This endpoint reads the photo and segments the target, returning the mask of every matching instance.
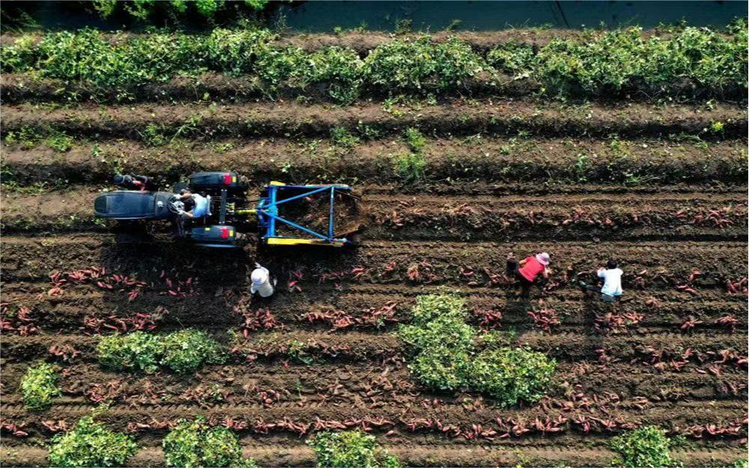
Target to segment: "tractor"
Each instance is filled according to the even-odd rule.
[[[150,177],[135,175],[115,175],[114,182],[120,190],[100,194],[94,201],[94,216],[115,220],[120,227],[126,229],[160,221],[171,222],[174,237],[207,248],[229,248],[240,247],[251,231],[257,233],[262,244],[273,246],[309,245],[339,247],[355,245],[359,229],[359,199],[348,185],[288,185],[278,182],[272,182],[265,186],[255,200],[248,199],[248,185],[236,172],[201,172],[190,175],[187,182],[175,184],[171,191],[159,191]],[[199,196],[194,198],[202,202],[200,216],[190,217],[185,215],[185,203],[180,194],[186,191]]]

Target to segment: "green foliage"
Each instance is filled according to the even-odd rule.
[[[216,427],[212,428],[200,417],[193,421],[180,420],[177,426],[163,439],[163,447],[165,456],[166,466],[173,467],[193,468],[202,467],[222,467],[253,468],[257,467],[253,459],[242,459],[242,450],[237,436],[226,427]]]
[[[585,41],[555,39],[537,53],[531,74],[543,84],[548,92],[564,94],[571,92],[580,92],[597,95],[637,88],[644,84],[650,87],[667,91],[669,86],[678,92],[678,88],[685,79],[705,89],[719,92],[732,86],[746,89],[747,57],[747,45],[746,32],[735,34],[727,38],[708,29],[687,27],[670,39],[664,39],[657,36],[644,40],[641,28],[632,27],[605,33],[594,37],[591,32]]]
[[[167,143],[167,138],[164,134],[160,126],[154,123],[149,123],[146,127],[142,132],[138,132],[143,142],[148,146],[161,146]]]
[[[531,402],[538,400],[551,382],[556,362],[543,354],[524,348],[512,348],[504,337],[492,336],[485,337],[482,349],[475,345],[476,330],[465,322],[467,312],[463,298],[447,295],[429,295],[418,297],[413,311],[413,320],[411,324],[400,326],[398,335],[408,351],[409,367],[413,376],[423,385],[431,389],[443,391],[455,391],[463,387],[492,396],[503,406],[515,405],[519,400]]]
[[[632,431],[624,435],[612,439],[610,446],[613,451],[617,452],[617,456],[612,462],[612,466],[620,466],[630,468],[663,468],[670,467],[675,464],[669,453],[670,442],[666,435],[664,430],[654,426],[647,426]]]
[[[344,127],[333,127],[330,131],[330,135],[333,145],[344,148],[351,148],[360,142],[359,138],[352,134]]]
[[[426,145],[426,141],[424,137],[418,129],[414,128],[407,128],[405,134],[406,143],[411,151],[417,153],[421,152]]]
[[[137,446],[130,436],[114,432],[95,422],[92,416],[88,416],[81,419],[69,433],[55,435],[52,439],[48,456],[52,467],[111,467],[125,465],[127,459],[136,452]]]
[[[95,10],[99,13],[101,17],[106,18],[113,14],[117,7],[117,0],[91,0]]]
[[[191,373],[205,364],[215,364],[223,362],[224,357],[220,345],[204,331],[187,329],[168,334],[162,338],[163,354],[161,363],[177,373]]]
[[[332,432],[325,432],[317,433],[308,443],[315,451],[317,458],[317,467],[322,468],[347,468],[351,467],[368,468],[397,468],[401,466],[396,457],[377,446],[375,436],[358,431]]]
[[[21,390],[24,402],[28,410],[36,411],[47,409],[52,403],[53,398],[61,394],[57,387],[57,383],[59,376],[56,371],[55,367],[47,363],[42,362],[34,366],[30,366],[27,370],[21,382]]]
[[[197,10],[202,16],[210,18],[213,17],[218,10],[224,6],[224,0],[195,0],[195,5]]]
[[[274,37],[268,30],[242,30],[214,29],[208,37],[205,44],[206,65],[209,69],[226,72],[234,75],[251,74],[259,53],[265,50],[267,43]]]
[[[429,388],[447,391],[454,391],[464,385],[470,362],[470,354],[472,350],[472,339],[476,331],[464,321],[466,317],[465,302],[461,297],[445,295],[418,296],[416,305],[413,309],[413,323],[401,326],[398,332],[399,338],[403,341],[411,356],[409,368],[416,379]]]
[[[219,344],[203,331],[188,329],[164,335],[154,335],[141,332],[135,332],[124,335],[115,335],[103,338],[97,347],[97,351],[100,363],[105,366],[116,370],[139,371],[147,373],[153,373],[161,366],[165,366],[178,373],[188,373],[194,371],[203,365],[223,362],[223,354]]]
[[[740,458],[736,460],[730,465],[730,468],[749,468],[749,460],[746,458]]]
[[[354,50],[340,47],[328,47],[310,54],[308,66],[309,74],[305,81],[309,83],[328,83],[327,93],[337,102],[343,104],[349,104],[359,97],[364,78],[362,74],[363,62]]]
[[[147,19],[153,11],[156,0],[134,0],[125,3],[125,10],[133,16],[142,20]]]
[[[38,59],[39,50],[34,44],[34,38],[30,35],[23,35],[14,41],[13,45],[5,46],[0,48],[0,64],[3,73],[22,73],[33,69]]]
[[[400,178],[406,183],[415,182],[424,178],[425,174],[425,170],[427,163],[425,156],[421,153],[409,153],[400,155],[395,158],[395,171]]]
[[[475,75],[482,70],[482,59],[467,45],[454,37],[443,43],[435,43],[426,35],[414,41],[407,39],[394,41],[380,45],[371,52],[364,61],[364,73],[369,86],[392,95],[405,92],[441,91],[453,90],[464,84],[465,80]]]
[[[50,134],[45,140],[46,144],[56,151],[61,152],[67,152],[72,148],[73,144],[73,138],[69,136],[62,132],[55,131]]]
[[[98,360],[102,365],[116,370],[139,371],[147,373],[154,373],[158,368],[162,354],[162,345],[160,336],[138,331],[124,335],[115,335],[102,338],[97,347]]]
[[[492,49],[487,55],[487,62],[496,69],[514,75],[519,75],[530,72],[534,66],[535,60],[535,55],[532,45],[516,43],[515,41],[511,41],[502,46]]]
[[[527,348],[502,348],[482,351],[471,364],[469,379],[472,387],[479,391],[491,396],[504,405],[514,405],[518,400],[529,401],[535,401],[542,397],[545,390],[551,382],[556,366],[555,360],[548,358],[545,354],[533,351]]]
[[[266,6],[268,4],[269,0],[245,0],[246,5],[254,10],[259,11],[263,10]]]
[[[705,94],[718,94],[728,90],[747,90],[747,30],[745,19],[731,26],[727,35],[705,28],[683,27],[666,38],[661,36],[645,37],[641,29],[634,27],[604,32],[588,30],[582,39],[555,39],[537,50],[529,45],[511,41],[493,49],[483,56],[455,37],[437,43],[426,35],[414,39],[398,38],[378,46],[362,60],[353,48],[327,47],[313,51],[273,45],[274,34],[267,30],[239,29],[216,29],[207,35],[159,32],[131,37],[116,33],[111,39],[92,29],[47,33],[36,45],[30,36],[22,36],[12,44],[0,48],[3,73],[38,71],[39,76],[80,82],[104,89],[166,81],[178,75],[196,75],[207,70],[257,78],[272,94],[282,87],[304,91],[311,85],[321,88],[336,102],[346,104],[353,102],[365,91],[394,96],[405,94],[430,95],[457,91],[479,77],[486,79],[499,72],[531,77],[550,95],[607,95],[638,90],[678,94],[693,87]],[[147,17],[154,8],[167,7],[180,13],[192,6],[203,16],[210,17],[224,7],[224,0],[170,1],[138,0],[125,4],[126,10],[139,17]],[[105,14],[115,7],[109,0],[103,0],[93,5]],[[262,8],[265,0],[249,0],[250,8]]]

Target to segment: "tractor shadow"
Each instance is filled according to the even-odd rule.
[[[230,328],[238,319],[232,314],[233,304],[249,286],[249,274],[254,265],[254,259],[244,249],[204,249],[187,243],[168,240],[157,240],[152,242],[120,243],[114,241],[105,244],[101,252],[99,265],[104,268],[102,280],[106,287],[97,289],[102,292],[103,309],[98,315],[122,319],[127,327],[118,322],[113,324],[124,332],[142,330],[170,331],[185,328],[196,328],[219,332]],[[105,319],[105,323],[113,322]]]
[[[359,254],[356,249],[324,247],[258,247],[258,242],[251,238],[243,249],[210,249],[198,247],[186,242],[158,238],[150,242],[119,243],[113,238],[111,242],[106,242],[101,251],[99,264],[105,271],[101,279],[109,288],[98,287],[97,292],[102,295],[103,308],[90,312],[107,324],[116,326],[120,332],[142,331],[170,331],[187,328],[202,329],[227,338],[230,331],[238,329],[246,312],[266,308],[274,311],[312,302],[334,300],[336,291],[332,284],[320,285],[318,279],[321,272],[334,271],[349,271],[358,264]],[[269,298],[251,297],[249,293],[251,273],[256,262],[269,269],[277,282],[275,294]],[[281,320],[291,319],[279,311]],[[111,326],[98,331],[112,332]],[[295,282],[299,285],[293,289],[288,286]]]

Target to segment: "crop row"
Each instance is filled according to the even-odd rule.
[[[416,152],[426,144],[408,129],[418,129],[422,140],[429,136],[437,138],[505,135],[522,138],[538,135],[548,138],[563,137],[581,137],[656,138],[669,137],[676,140],[709,141],[744,138],[746,134],[747,118],[745,109],[739,105],[713,102],[707,106],[632,104],[622,107],[517,101],[467,100],[458,99],[438,105],[404,105],[391,108],[370,103],[345,108],[289,102],[274,104],[262,103],[174,105],[113,105],[104,107],[88,105],[70,107],[31,105],[9,105],[4,107],[2,134],[6,139],[12,132],[20,143],[25,132],[32,138],[61,136],[96,139],[119,138],[138,140],[153,146],[184,138],[214,140],[221,137],[268,138],[332,137],[345,130],[348,134],[365,139],[405,135],[410,150]]]
[[[95,91],[113,87],[127,87],[115,99],[131,98],[135,88],[148,83],[164,82],[181,75],[195,76],[207,71],[253,77],[257,92],[273,96],[283,89],[303,93],[308,89],[323,87],[328,98],[340,103],[350,103],[363,96],[393,96],[403,94],[451,94],[478,88],[489,95],[501,91],[508,78],[528,80],[530,90],[556,95],[613,96],[640,91],[648,95],[655,93],[741,96],[746,94],[747,52],[746,22],[736,22],[729,35],[722,35],[708,29],[688,27],[668,38],[654,36],[646,39],[641,29],[631,28],[604,33],[588,33],[579,40],[557,39],[538,49],[512,42],[498,46],[484,55],[473,50],[470,45],[455,37],[442,42],[433,41],[429,36],[393,40],[375,47],[363,58],[352,48],[330,47],[311,52],[294,46],[280,47],[271,44],[275,37],[269,30],[233,30],[217,29],[206,35],[162,33],[131,37],[122,34],[106,37],[96,30],[50,33],[37,42],[29,35],[1,48],[3,73],[31,73],[39,77],[86,83]]]
[[[228,167],[255,181],[282,180],[288,183],[343,181],[351,184],[365,179],[370,183],[391,183],[405,178],[398,163],[409,154],[406,137],[363,142],[361,135],[337,128],[332,139],[316,140],[263,139],[248,142],[234,139],[200,142],[177,139],[155,146],[119,141],[77,141],[65,136],[66,145],[61,147],[32,132],[16,131],[4,141],[3,183],[24,186],[41,183],[51,187],[58,180],[88,184],[109,183],[115,169],[125,173],[145,174],[168,181],[176,180],[182,175],[203,170],[224,170]],[[624,140],[620,139],[584,141],[568,139],[497,138],[475,135],[467,138],[434,139],[425,137],[420,153],[424,161],[422,182],[446,179],[473,182],[470,191],[477,194],[481,188],[497,195],[499,188],[494,185],[482,187],[483,183],[499,182],[509,184],[533,180],[583,183],[624,184],[631,188],[656,182],[662,186],[683,183],[705,183],[719,180],[724,183],[745,184],[747,177],[746,144],[735,140],[713,142],[672,139]],[[460,187],[435,184],[428,192],[457,192]],[[167,166],[162,161],[174,151],[184,155]]]

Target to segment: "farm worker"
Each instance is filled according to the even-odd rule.
[[[114,184],[127,189],[145,191],[152,189],[153,187],[152,179],[150,177],[138,175],[124,175],[116,173],[114,177]]]
[[[548,278],[550,271],[548,267],[550,260],[549,254],[545,252],[538,254],[534,256],[530,256],[518,262],[514,257],[512,251],[507,258],[507,276],[516,278],[521,286],[523,295],[528,295],[530,288],[534,283],[539,275],[544,279]]]
[[[600,268],[597,272],[598,279],[603,281],[603,287],[589,285],[583,281],[579,281],[579,285],[585,292],[592,291],[601,294],[600,299],[605,302],[614,302],[620,299],[623,293],[621,282],[623,271],[619,268],[616,260],[610,259],[607,263],[605,268]]]
[[[278,281],[275,278],[271,279],[269,270],[258,263],[255,263],[255,268],[251,274],[251,284],[250,291],[253,295],[257,293],[262,297],[270,297],[274,292],[274,287]]]
[[[204,197],[198,194],[193,194],[187,189],[180,190],[180,198],[184,205],[184,211],[179,214],[183,215],[183,219],[190,218],[198,219],[206,215],[208,211],[208,200]]]

